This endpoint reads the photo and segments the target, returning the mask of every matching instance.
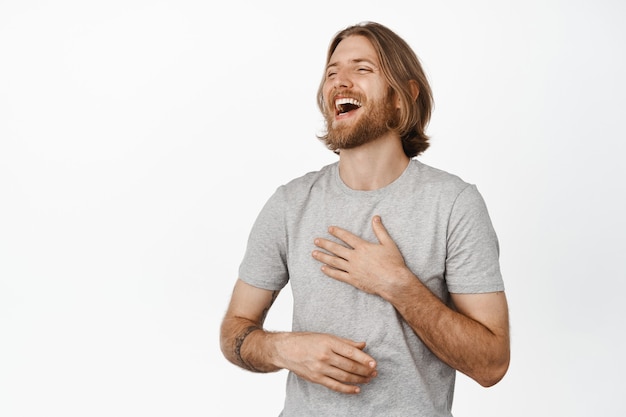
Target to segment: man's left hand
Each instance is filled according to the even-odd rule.
[[[323,263],[322,270],[327,276],[349,284],[368,293],[383,296],[391,291],[398,290],[401,285],[402,278],[407,276],[408,269],[402,256],[397,246],[383,225],[380,216],[374,216],[372,222],[373,230],[379,243],[368,242],[350,232],[336,226],[329,227],[329,233],[344,243],[344,245],[322,238],[316,238],[314,242],[316,246],[323,250],[314,250],[312,254],[315,259]]]

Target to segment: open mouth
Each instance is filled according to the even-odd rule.
[[[340,98],[335,100],[335,111],[337,115],[345,114],[349,112],[357,109],[362,106],[361,102],[353,98]]]

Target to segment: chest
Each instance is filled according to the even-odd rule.
[[[291,207],[287,216],[287,232],[288,240],[287,260],[290,280],[294,293],[294,297],[313,297],[317,294],[331,294],[345,290],[344,285],[328,278],[320,270],[321,264],[312,257],[311,253],[315,248],[314,239],[320,237],[340,242],[328,233],[328,226],[338,226],[370,242],[377,243],[372,227],[372,219],[374,215],[380,215],[387,230],[401,252],[408,267],[436,294],[443,298],[445,291],[445,274],[447,238],[447,213],[431,201],[423,201],[417,196],[366,201],[352,201],[335,196],[330,197],[323,194],[318,196],[311,196],[305,203]]]

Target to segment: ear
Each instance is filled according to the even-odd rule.
[[[413,80],[409,80],[409,89],[410,89],[413,100],[416,100],[419,95],[419,87],[417,81]]]
[[[413,80],[409,80],[409,88],[413,101],[415,101],[419,95],[419,87],[417,81]],[[401,105],[401,99],[399,95],[398,94],[396,101],[396,108],[400,109]]]

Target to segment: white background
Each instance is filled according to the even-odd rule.
[[[0,416],[238,416],[251,409],[256,416],[277,416],[283,402],[285,373],[254,375],[228,364],[219,351],[218,330],[254,218],[277,185],[336,160],[314,137],[323,126],[314,101],[328,43],[336,31],[363,20],[375,20],[395,30],[416,49],[432,82],[436,106],[429,131],[433,143],[421,160],[477,184],[486,200],[501,243],[501,259],[510,306],[512,329],[512,363],[508,374],[499,385],[486,390],[460,374],[453,409],[456,416],[561,416],[624,415],[625,328],[624,213],[626,82],[626,3],[619,1],[432,1],[290,2],[122,1],[0,1]],[[285,290],[267,320],[270,328],[289,329],[290,293]]]

